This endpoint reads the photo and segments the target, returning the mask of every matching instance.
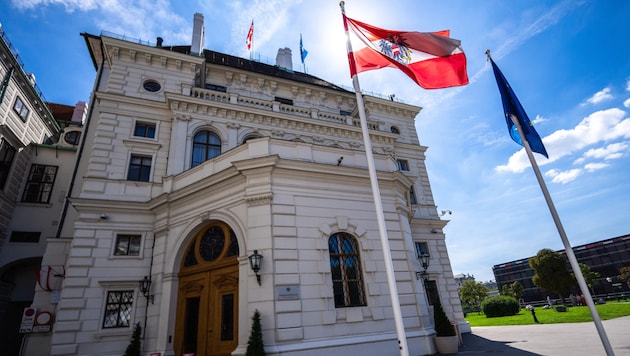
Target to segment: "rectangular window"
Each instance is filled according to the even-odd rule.
[[[3,137],[0,147],[0,189],[4,189],[4,187],[8,178],[14,156],[15,156],[16,151]]]
[[[136,155],[131,155],[127,180],[134,181],[141,181],[148,182],[150,177],[151,166],[152,158],[144,156]]]
[[[11,234],[9,242],[15,242],[34,243],[38,243],[41,235],[41,232],[19,231],[13,231]]]
[[[409,192],[409,203],[412,204],[417,204],[417,200],[414,188],[412,185]]]
[[[293,101],[294,100],[285,98],[279,97],[275,97],[274,100],[275,101],[279,102],[283,104],[290,105],[294,105]]]
[[[21,99],[20,97],[17,97],[14,104],[13,109],[18,115],[22,120],[24,122],[26,122],[28,115],[30,111],[28,108]]]
[[[428,247],[427,242],[415,242],[416,256],[419,259],[422,254],[428,254],[430,255]]]
[[[424,284],[426,293],[427,293],[427,298],[429,305],[435,305],[439,300],[439,295],[436,281],[432,280],[425,280]]]
[[[397,160],[398,164],[398,166],[399,170],[404,171],[409,171],[409,165],[407,160]]]
[[[103,328],[113,328],[128,327],[130,326],[132,311],[133,299],[134,291],[108,291],[103,322]]]
[[[206,83],[206,87],[205,88],[209,90],[212,90],[226,93],[227,91],[227,87],[223,86]]]
[[[123,234],[118,234],[116,239],[116,243],[114,251],[114,256],[139,256],[140,252],[141,240],[141,235]]]
[[[50,166],[33,164],[31,167],[23,194],[22,198],[22,202],[42,203],[46,204],[50,202],[50,198],[58,167],[56,166]]]
[[[134,136],[139,137],[151,138],[155,138],[156,125],[154,124],[142,122],[136,122],[134,130]]]

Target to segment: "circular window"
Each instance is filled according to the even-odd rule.
[[[72,145],[78,145],[80,137],[80,132],[78,131],[71,131],[64,134],[64,141],[69,144]]]
[[[148,80],[143,83],[143,85],[144,89],[150,92],[156,92],[160,90],[161,88],[161,86],[157,81],[153,80]]]

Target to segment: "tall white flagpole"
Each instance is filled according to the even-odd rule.
[[[386,227],[379,187],[376,173],[374,160],[363,100],[357,74],[352,77],[356,97],[365,149],[374,203],[375,205],[380,236],[389,289],[394,315],[398,339],[400,354],[402,356],[409,356],[408,349],[396,283],[390,247]],[[344,24],[347,42],[347,50],[349,56],[352,52],[352,48],[346,22]],[[342,13],[345,17],[344,1],[340,1],[340,5]]]
[[[517,128],[522,142],[543,194],[563,243],[565,248],[565,251],[581,291],[585,298],[591,315],[607,355],[614,356],[613,350],[606,333],[598,313],[596,309],[591,295],[580,268],[577,260],[570,244],[551,198],[534,157],[530,146],[524,134],[519,121],[514,115],[510,115],[510,118]]]

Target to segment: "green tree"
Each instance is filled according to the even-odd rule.
[[[478,307],[483,300],[488,296],[489,289],[480,282],[476,282],[473,280],[468,280],[463,282],[459,292],[460,299],[464,305],[474,307]]]
[[[523,293],[523,288],[519,281],[514,281],[513,283],[508,285],[508,284],[502,286],[501,294],[505,296],[509,296],[513,297],[518,300],[521,297]]]
[[[621,268],[620,271],[619,279],[623,281],[630,287],[630,266],[625,266]]]
[[[130,342],[123,356],[141,356],[141,328],[140,323],[136,323],[134,328]]]
[[[261,319],[259,311],[255,309],[252,319],[252,324],[251,333],[249,337],[248,344],[246,351],[246,356],[265,356],[264,346],[263,341],[262,334]]]
[[[583,263],[579,263],[579,266],[584,279],[592,294],[594,294],[593,286],[597,282],[600,275],[598,272],[595,272],[591,271],[590,267],[587,265]]]
[[[576,282],[575,277],[569,272],[565,258],[562,254],[556,252],[550,249],[541,249],[536,256],[529,259],[529,265],[534,270],[535,274],[532,279],[533,283],[540,288],[558,295],[564,304],[564,299],[563,295],[567,293],[575,286]]]
[[[522,285],[518,281],[514,281],[510,286],[510,291],[511,289],[512,296],[518,300],[523,294],[524,289]]]

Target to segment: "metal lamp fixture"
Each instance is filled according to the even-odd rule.
[[[144,297],[153,304],[154,300],[154,295],[150,295],[150,289],[152,282],[150,278],[146,276],[144,276],[143,280],[141,280],[137,283],[139,283],[139,288]]]
[[[416,272],[416,276],[417,280],[418,280],[425,277],[427,273],[426,272],[429,266],[430,256],[427,252],[422,252],[418,258],[423,269],[423,271],[421,272]]]
[[[259,287],[261,284],[261,278],[259,274],[258,273],[260,270],[263,258],[264,257],[260,254],[259,254],[257,250],[254,250],[252,255],[248,256],[249,260],[251,269],[252,269],[256,276]]]

